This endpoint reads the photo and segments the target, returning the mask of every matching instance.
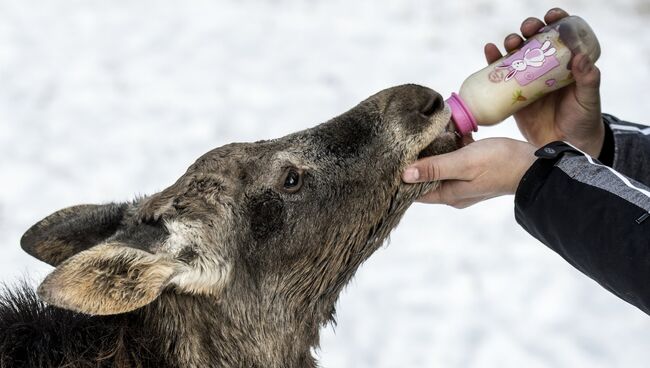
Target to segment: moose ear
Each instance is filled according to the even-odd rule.
[[[52,214],[31,227],[23,236],[20,242],[24,251],[38,259],[55,267],[72,256],[104,241],[111,236],[118,230],[127,211],[131,205],[127,203],[102,205],[81,205],[63,209]]]
[[[82,252],[66,260],[45,279],[38,288],[38,295],[48,303],[62,308],[93,315],[110,315],[128,312],[144,306],[156,299],[178,271],[178,263],[168,256],[149,253],[117,243],[106,243]]]

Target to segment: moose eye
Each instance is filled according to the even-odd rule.
[[[287,168],[284,173],[282,188],[285,192],[290,193],[296,193],[302,187],[303,181],[303,171],[299,169],[295,168]]]

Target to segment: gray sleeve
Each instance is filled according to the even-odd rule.
[[[650,126],[623,121],[613,116],[607,114],[603,114],[603,118],[605,122],[610,128],[613,134],[614,146],[613,168],[617,171],[646,185],[650,186]]]

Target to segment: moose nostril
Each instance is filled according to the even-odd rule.
[[[420,111],[423,115],[427,116],[431,116],[436,112],[444,108],[444,100],[440,94],[435,94],[437,95],[432,96],[428,99],[426,104],[422,107]]]

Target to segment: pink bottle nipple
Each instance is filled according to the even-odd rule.
[[[453,121],[459,134],[463,136],[467,135],[478,130],[477,122],[466,105],[458,94],[452,93],[451,97],[446,100],[446,101],[450,107]]]

